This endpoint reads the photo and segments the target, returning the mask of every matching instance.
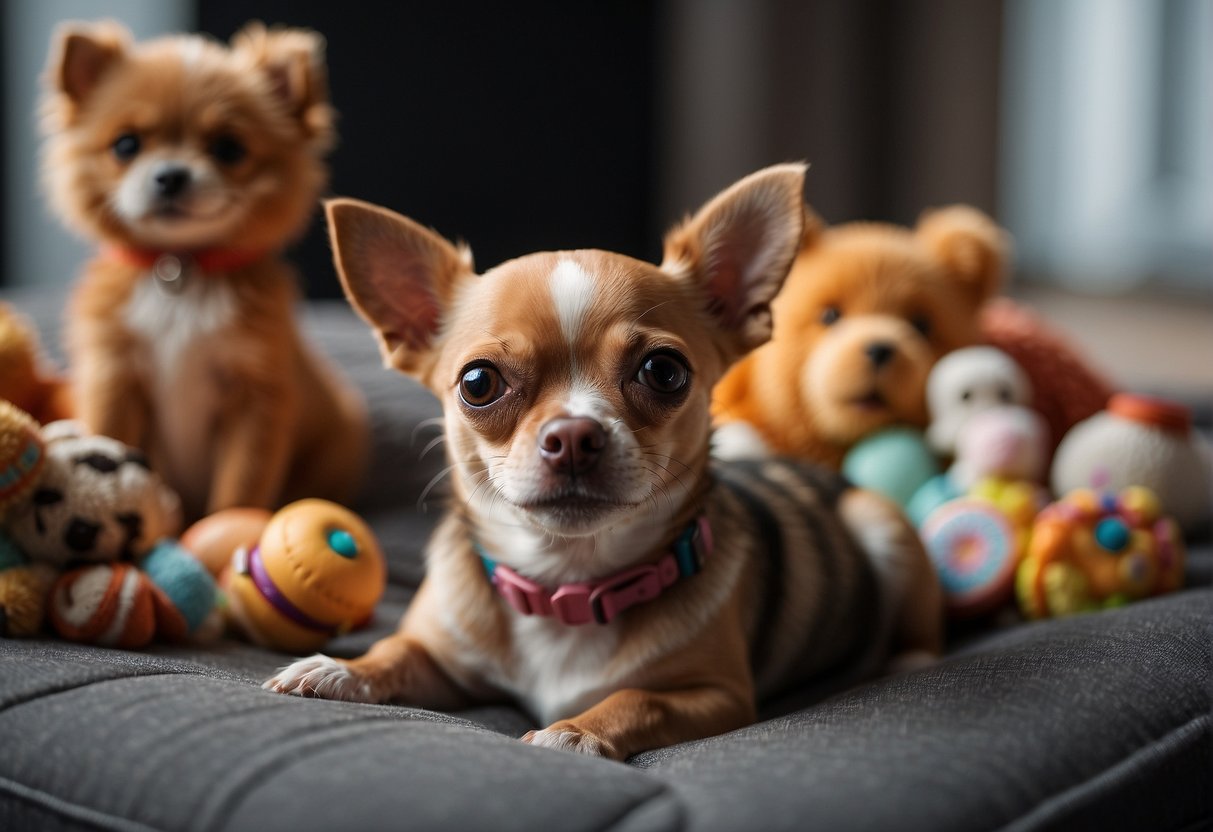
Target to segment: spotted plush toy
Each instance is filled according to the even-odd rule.
[[[16,545],[36,560],[62,567],[71,562],[104,562],[133,559],[146,554],[159,539],[176,535],[181,529],[181,510],[177,496],[151,471],[143,455],[118,440],[86,434],[78,423],[60,420],[41,430],[47,459],[28,500],[12,508],[6,519],[6,530]]]
[[[13,446],[10,455],[19,461],[36,456],[36,469],[9,466],[20,481],[20,490],[4,501],[3,530],[12,549],[26,562],[15,568],[37,567],[39,577],[52,577],[30,590],[42,592],[41,615],[21,606],[21,628],[14,627],[10,612],[9,635],[28,635],[36,630],[37,618],[48,617],[58,633],[67,639],[121,647],[142,647],[157,635],[176,640],[197,632],[215,609],[215,585],[203,566],[170,542],[182,527],[179,497],[151,470],[141,454],[118,440],[87,434],[74,422],[56,422],[32,434],[26,421],[0,425],[0,447]]]

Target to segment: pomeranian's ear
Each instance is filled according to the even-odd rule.
[[[803,197],[806,164],[782,164],[758,171],[721,192],[690,218],[669,232],[665,239],[662,269],[674,275],[689,275],[708,296],[711,311],[730,338],[735,357],[769,340],[772,326],[770,304],[782,286],[801,243],[806,214]]]
[[[921,216],[915,228],[915,235],[927,248],[964,286],[977,305],[994,295],[1001,286],[1010,246],[1009,235],[982,211],[967,205],[954,205],[927,211]]]
[[[308,136],[328,149],[333,141],[333,114],[329,104],[327,72],[325,61],[325,42],[322,36],[314,31],[294,28],[266,28],[261,22],[250,22],[233,36],[231,42],[233,50],[247,55],[256,67],[266,74],[274,94],[284,101],[289,111],[299,122]]]
[[[474,273],[469,250],[458,248],[434,232],[390,210],[352,199],[333,199],[324,204],[336,267],[346,295],[352,306],[374,329],[386,366],[423,378],[459,282]]]
[[[94,24],[75,22],[61,24],[54,33],[47,71],[48,82],[52,88],[62,94],[75,107],[79,107],[95,89],[105,73],[122,60],[131,44],[131,35],[125,27],[115,21],[103,21]]]

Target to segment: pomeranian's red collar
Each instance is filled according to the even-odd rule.
[[[188,265],[203,273],[232,271],[252,264],[263,258],[268,253],[264,250],[213,248],[191,251],[174,251],[122,246],[110,246],[103,251],[107,258],[128,265],[154,271],[164,279],[174,279],[163,276],[160,272],[182,272]]]
[[[713,549],[712,531],[706,516],[702,515],[692,521],[664,556],[657,563],[637,566],[600,580],[567,584],[554,588],[544,586],[522,576],[508,567],[495,561],[478,542],[474,544],[489,578],[495,588],[515,610],[525,615],[551,616],[567,625],[579,625],[592,622],[605,625],[629,607],[655,599],[674,583],[699,572],[705,559]]]

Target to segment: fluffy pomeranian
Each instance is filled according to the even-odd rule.
[[[232,506],[272,507],[301,495],[348,499],[360,479],[368,436],[362,397],[304,344],[295,322],[296,279],[279,252],[304,229],[328,180],[324,157],[335,140],[321,37],[313,32],[249,24],[226,45],[197,35],[170,36],[136,44],[121,24],[65,24],[54,36],[46,78],[44,172],[50,202],[68,227],[100,244],[98,254],[85,268],[67,311],[66,343],[78,415],[92,431],[140,447],[181,498],[189,518]]]

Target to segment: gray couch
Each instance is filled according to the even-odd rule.
[[[525,714],[503,706],[446,715],[398,706],[370,706],[278,696],[259,689],[259,682],[290,658],[231,640],[205,648],[158,646],[136,653],[45,640],[0,640],[0,829],[428,829],[965,830],[1008,829],[1188,830],[1213,828],[1210,680],[1213,589],[1208,588],[1210,548],[1202,543],[1194,551],[1189,590],[1112,612],[960,634],[945,660],[928,669],[842,687],[836,682],[767,705],[761,723],[726,735],[638,755],[625,765],[522,745],[515,739],[532,726]],[[418,453],[437,429],[416,426],[438,410],[414,384],[381,369],[370,337],[343,305],[317,303],[304,311],[308,332],[362,384],[371,405],[376,451],[370,483],[357,508],[378,533],[390,560],[390,587],[370,628],[333,641],[330,652],[352,656],[395,625],[421,575],[419,554],[442,500],[418,506],[418,495],[443,464],[437,450],[419,462]],[[55,345],[61,295],[9,292],[3,296],[36,318],[49,345]]]

